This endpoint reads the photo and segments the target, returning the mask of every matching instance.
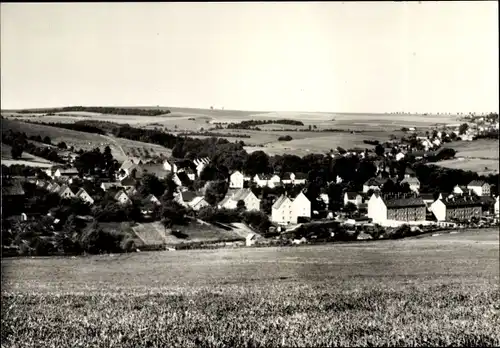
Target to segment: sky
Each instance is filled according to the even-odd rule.
[[[78,105],[93,106],[167,106],[264,111],[353,112],[498,112],[499,99],[498,1],[461,2],[374,2],[204,3],[2,3],[0,9],[1,43],[1,108],[8,109]]]

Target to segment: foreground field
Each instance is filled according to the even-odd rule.
[[[482,230],[451,235],[399,241],[385,241],[311,247],[159,252],[76,258],[3,259],[2,316],[2,343],[12,347],[72,347],[81,346],[108,347],[114,344],[123,347],[184,347],[207,346],[230,347],[288,346],[496,346],[500,345],[498,230]]]

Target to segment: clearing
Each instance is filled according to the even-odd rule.
[[[12,159],[11,152],[11,146],[6,144],[1,143],[1,156],[2,164],[7,166],[16,165],[24,165],[34,167],[43,167],[48,168],[56,164],[43,158],[29,154],[30,153],[23,152],[20,159]]]
[[[464,231],[458,234],[393,241],[381,241],[317,246],[252,248],[154,252],[69,258],[19,258],[2,260],[2,342],[9,346],[83,346],[106,347],[113,345],[124,347],[150,346],[155,347],[316,346],[500,346],[500,314],[498,229]]]

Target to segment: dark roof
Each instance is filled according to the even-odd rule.
[[[347,194],[348,199],[351,200],[356,199],[357,196],[360,195],[358,192],[345,192],[345,194]]]
[[[287,172],[283,174],[282,179],[283,180],[291,180],[291,174],[293,173]]]
[[[477,186],[481,187],[486,184],[486,182],[482,180],[475,180],[471,181],[468,185],[469,186]]]
[[[479,206],[482,204],[481,199],[476,196],[468,195],[464,196],[455,196],[450,198],[446,198],[442,199],[442,201],[445,205],[446,206],[452,208],[462,207],[473,206]]]
[[[179,179],[183,185],[188,185],[192,182],[191,181],[188,176],[186,172],[182,171],[181,172],[177,172],[177,175]]]
[[[123,186],[135,186],[136,182],[136,180],[130,177],[128,177],[126,178],[122,180],[121,180],[120,184]]]
[[[388,195],[384,195],[382,198],[385,204],[389,208],[393,208],[416,207],[425,207],[425,204],[422,198],[417,196],[411,195],[393,195],[395,196]]]
[[[385,184],[389,179],[386,178],[382,178],[375,177],[371,178],[364,183],[364,185],[369,186],[381,186]]]
[[[421,193],[420,195],[423,200],[434,200],[434,194],[432,193]]]
[[[195,192],[191,191],[185,191],[180,193],[184,202],[190,202],[198,196]]]
[[[295,179],[307,179],[308,175],[306,173],[298,172],[299,173],[294,173],[295,175]]]
[[[259,179],[262,180],[270,180],[273,175],[271,174],[257,174]]]
[[[495,203],[495,198],[488,196],[482,196],[478,197],[481,203],[485,205],[491,205]]]

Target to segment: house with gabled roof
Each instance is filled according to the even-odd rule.
[[[371,190],[375,191],[379,191],[386,182],[391,179],[377,177],[373,177],[366,181],[363,185],[363,192],[365,193]]]
[[[178,171],[178,173],[182,172],[186,174],[189,179],[189,180],[194,181],[196,178],[196,173],[189,167],[185,167],[187,168],[180,168]]]
[[[482,214],[482,205],[480,197],[472,195],[463,195],[461,196],[449,196],[445,198],[438,198],[431,206],[431,210],[438,222],[439,221],[450,221],[454,220],[469,221],[473,218],[480,218]]]
[[[260,187],[268,187],[273,188],[278,186],[281,185],[281,181],[280,177],[276,174],[256,174],[254,177],[254,182]]]
[[[61,187],[57,182],[53,182],[48,184],[46,188],[49,192],[54,193],[58,193],[58,192]]]
[[[80,188],[76,194],[75,196],[78,198],[91,205],[94,204],[94,199],[88,194],[84,188]]]
[[[60,197],[64,199],[68,199],[75,198],[75,195],[70,188],[66,185],[62,185],[58,191],[56,192]]]
[[[349,191],[344,193],[344,206],[345,206],[349,203],[355,204],[357,208],[358,207],[363,203],[364,203],[364,199],[365,195],[361,193],[357,192],[351,192]]]
[[[481,196],[489,196],[491,193],[491,189],[490,185],[486,182],[482,180],[473,180],[467,185],[467,189],[473,191],[476,195]]]
[[[462,185],[455,185],[453,189],[453,193],[459,195],[466,194],[468,194],[472,191],[466,187],[468,186]]]
[[[72,168],[64,168],[57,166],[53,166],[55,167],[48,168],[45,172],[47,175],[53,179],[63,176],[70,177],[74,177],[78,176],[78,172],[76,168],[70,167]]]
[[[296,224],[299,218],[311,218],[311,203],[307,197],[305,196],[303,192],[301,192],[293,199],[285,195],[280,196],[272,206],[271,221],[272,221],[281,225]]]
[[[298,172],[297,173],[287,172],[285,173],[284,173],[280,181],[284,184],[288,184],[297,185],[306,184],[307,178],[307,174]]]
[[[126,189],[129,189],[136,186],[137,182],[137,180],[129,176],[125,178],[120,181],[120,187],[122,187]]]
[[[239,201],[243,201],[245,204],[245,209],[249,211],[256,210],[260,210],[260,200],[249,188],[243,189],[229,189],[225,197],[218,205],[219,208],[232,209],[236,209]]]
[[[121,183],[119,182],[102,182],[100,186],[100,187],[103,191],[107,191],[113,188],[121,187]]]
[[[414,194],[381,194],[376,192],[373,193],[368,202],[368,217],[372,219],[374,223],[385,224],[391,222],[396,222],[425,221],[426,217],[426,206],[422,198],[417,196]]]
[[[240,171],[236,171],[232,173],[229,178],[229,188],[232,189],[242,189],[244,186],[244,176]]]
[[[122,190],[117,190],[119,191],[115,193],[113,197],[118,203],[124,205],[131,204],[132,202],[129,196]]]
[[[159,199],[155,196],[153,194],[149,194],[149,195],[145,197],[142,201],[143,204],[147,204],[151,203],[157,205],[161,205],[161,203]]]
[[[497,218],[499,216],[500,212],[499,200],[499,196],[497,195],[495,199],[494,208],[494,214]]]
[[[202,208],[202,207],[209,206],[209,204],[204,198],[204,197],[192,191],[184,191],[179,193],[174,197],[174,201],[175,201],[183,206],[187,208],[190,208],[196,211]]]

